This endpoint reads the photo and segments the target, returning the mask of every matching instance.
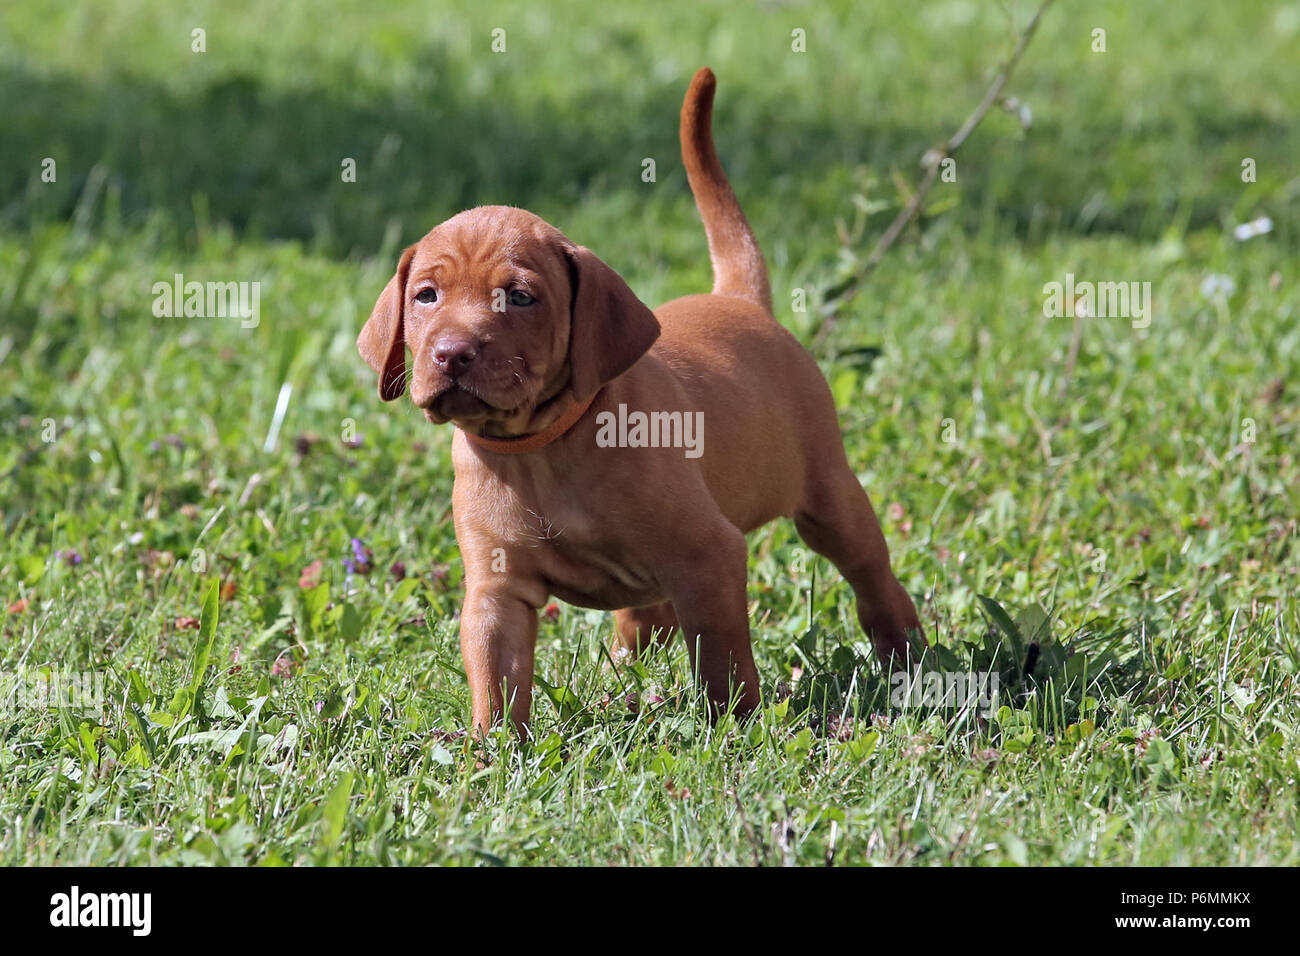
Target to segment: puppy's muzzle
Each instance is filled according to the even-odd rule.
[[[478,344],[469,339],[448,337],[440,339],[433,345],[432,356],[438,371],[453,381],[459,378],[469,370],[481,352]]]

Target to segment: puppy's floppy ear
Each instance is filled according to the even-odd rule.
[[[637,298],[621,276],[585,247],[566,245],[564,251],[569,262],[573,292],[570,343],[570,361],[574,394],[580,398],[593,394],[603,385],[630,368],[650,347],[660,334],[660,325],[650,309]]]
[[[406,364],[404,326],[405,293],[410,264],[417,246],[413,244],[403,252],[396,272],[382,291],[369,319],[365,324],[357,340],[357,346],[361,355],[379,377],[379,395],[383,401],[391,401],[402,396],[406,386]]]

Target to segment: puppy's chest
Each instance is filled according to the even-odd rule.
[[[602,498],[588,501],[581,488],[572,488],[562,494],[530,495],[514,492],[498,496],[490,514],[491,532],[506,552],[513,555],[546,585],[548,591],[565,601],[587,607],[611,609],[658,600],[659,589],[652,574],[652,562],[628,543],[627,526],[628,516],[598,505]]]

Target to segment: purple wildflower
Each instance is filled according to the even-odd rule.
[[[352,538],[350,544],[352,557],[344,559],[344,565],[348,573],[369,574],[372,569],[373,554],[360,538]]]

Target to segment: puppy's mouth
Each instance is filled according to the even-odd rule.
[[[475,427],[479,427],[490,421],[507,421],[515,417],[522,410],[522,406],[505,407],[485,397],[470,384],[463,382],[452,382],[428,405],[423,408],[425,416],[433,424],[443,424],[449,422]]]
[[[451,421],[463,419],[484,419],[500,409],[492,406],[470,390],[453,382],[443,393],[433,400],[433,404],[424,409],[425,418],[440,426],[445,421]]]

